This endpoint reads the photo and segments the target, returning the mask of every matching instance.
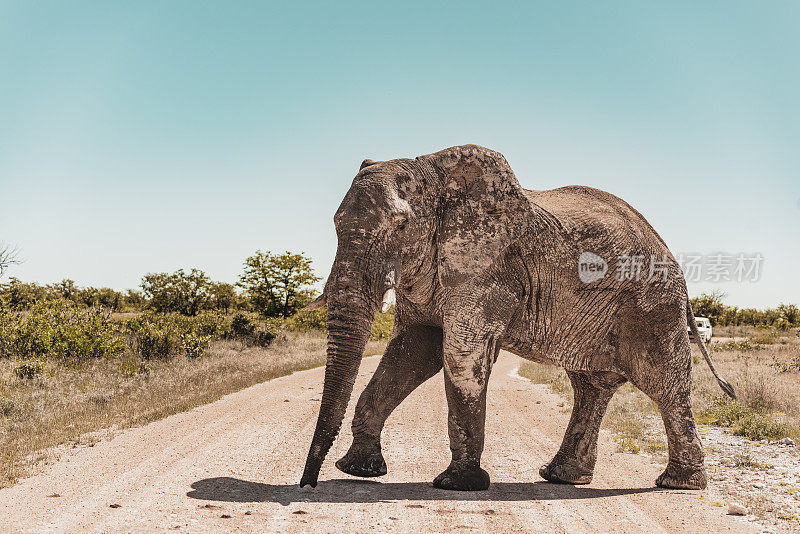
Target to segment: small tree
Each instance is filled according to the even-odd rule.
[[[215,309],[224,311],[225,315],[229,313],[230,308],[236,305],[238,299],[238,295],[234,285],[222,282],[213,283],[210,291],[211,293],[212,304]]]
[[[25,283],[14,277],[11,277],[8,283],[2,286],[3,298],[12,309],[19,310],[24,310],[29,308],[37,302],[43,302],[48,300],[48,292],[47,288],[36,283]]]
[[[113,312],[118,311],[122,304],[123,296],[121,293],[113,289],[105,287],[101,288],[89,287],[78,289],[78,296],[77,300],[89,307],[99,306],[110,310]]]
[[[780,304],[777,309],[779,313],[781,318],[785,320],[789,325],[800,325],[800,309],[796,305],[790,304]]]
[[[698,297],[690,299],[693,311],[695,316],[704,317],[708,318],[713,326],[724,325],[728,307],[722,302],[727,295],[723,292],[715,290],[708,294],[702,294]]]
[[[150,299],[150,306],[158,313],[170,312],[177,312],[189,316],[196,316],[206,305],[210,298],[211,279],[202,271],[194,268],[188,273],[181,269],[173,273],[149,273],[143,277],[141,286],[146,297]]]
[[[57,283],[47,286],[51,294],[53,299],[61,299],[77,301],[78,299],[79,290],[74,280],[68,279],[64,279]]]
[[[303,253],[295,254],[288,252],[276,255],[258,250],[254,255],[247,258],[244,263],[244,270],[237,285],[245,289],[253,306],[258,312],[267,317],[279,317],[288,318],[299,310],[307,301],[311,285],[320,280],[313,272],[310,258],[306,258]]]
[[[137,290],[133,289],[128,289],[124,297],[124,301],[125,307],[134,310],[138,311],[143,309],[147,305],[147,300],[144,295],[142,291]]]

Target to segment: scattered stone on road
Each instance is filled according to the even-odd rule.
[[[745,507],[740,504],[736,503],[730,503],[728,510],[728,514],[733,515],[742,516],[747,515],[748,511]]]

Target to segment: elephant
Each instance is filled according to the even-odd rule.
[[[437,488],[452,490],[486,490],[491,480],[480,462],[484,444],[487,383],[500,349],[532,361],[564,367],[574,390],[574,407],[559,451],[538,473],[553,483],[586,484],[592,481],[600,423],[615,390],[628,380],[653,400],[661,413],[668,441],[668,464],[655,483],[664,488],[701,489],[707,485],[704,456],[691,408],[691,347],[687,327],[700,339],[680,266],[660,236],[637,210],[610,193],[580,185],[540,191],[523,189],[503,155],[478,145],[463,145],[411,159],[364,160],[334,217],[339,246],[323,293],[305,309],[328,308],[328,340],[323,392],[316,425],[300,485],[316,487],[321,465],[341,427],[376,311],[396,302],[394,330],[377,369],[358,400],[352,423],[353,444],[335,466],[345,473],[361,477],[383,476],[388,470],[381,451],[381,431],[388,416],[416,388],[443,369],[452,462],[432,483]],[[623,268],[632,259],[650,258],[660,268],[654,276],[632,276]],[[733,388],[718,374],[702,341],[699,348],[723,391],[735,397]]]

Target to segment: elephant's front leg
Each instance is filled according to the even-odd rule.
[[[442,368],[442,329],[425,326],[406,326],[399,328],[397,333],[389,343],[378,367],[369,383],[361,395],[357,404],[352,425],[353,442],[347,454],[334,465],[343,472],[359,477],[372,477],[386,474],[387,468],[381,452],[380,435],[386,420],[392,412],[410,393]]]
[[[600,425],[608,404],[616,390],[625,380],[622,376],[611,373],[582,373],[567,371],[574,393],[574,404],[572,414],[559,451],[550,462],[539,469],[540,476],[551,482],[571,484],[587,484],[591,482],[597,456],[597,442]]]
[[[475,333],[452,332],[446,335],[444,351],[444,364],[445,388],[449,411],[448,420],[449,435],[452,460],[448,468],[433,481],[434,487],[445,489],[474,491],[487,489],[490,481],[488,473],[479,466],[484,443],[487,385],[492,365],[497,353],[495,337],[486,335],[478,329]]]

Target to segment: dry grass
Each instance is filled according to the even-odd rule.
[[[129,356],[95,360],[79,367],[48,362],[44,374],[32,379],[20,379],[13,372],[15,361],[0,359],[0,487],[10,485],[39,462],[57,454],[56,445],[92,444],[98,437],[91,434],[103,429],[117,429],[144,424],[215,400],[225,395],[255,384],[296,371],[324,365],[326,339],[318,334],[292,333],[266,348],[252,347],[233,341],[213,342],[206,357],[198,359],[179,357],[168,360],[147,361]],[[366,355],[382,354],[385,342],[369,342]]]
[[[740,326],[717,326],[713,328],[713,334],[715,338],[731,338],[750,337],[754,337],[762,331],[754,326],[746,325]]]
[[[619,451],[633,452],[637,453],[643,451],[654,453],[664,450],[666,446],[665,442],[652,434],[649,430],[648,417],[657,414],[655,405],[646,396],[626,382],[613,397],[603,420],[602,427],[614,431]],[[570,382],[565,372],[557,367],[529,362],[525,362],[520,366],[519,374],[535,382],[549,385],[553,391],[562,395],[571,403],[573,394]]]
[[[712,341],[712,357],[719,372],[734,385],[738,398],[736,403],[722,398],[710,371],[703,362],[694,366],[694,406],[699,420],[704,423],[730,426],[735,433],[754,439],[775,439],[786,436],[800,437],[800,337],[797,330],[786,332],[755,330],[747,336],[746,343],[727,343],[723,341]]]
[[[693,407],[700,423],[731,427],[732,432],[754,439],[777,439],[785,436],[800,437],[800,335],[797,329],[784,332],[746,327],[728,327],[715,330],[715,336],[745,338],[744,342],[731,342],[727,339],[714,339],[711,344],[713,360],[720,374],[735,386],[738,402],[726,400],[697,348],[693,345],[694,366],[693,381]],[[629,452],[664,451],[666,443],[650,431],[652,418],[659,414],[653,402],[630,384],[625,384],[617,392],[611,402],[602,426],[615,432],[619,448]],[[549,384],[553,390],[571,399],[571,387],[564,371],[559,368],[526,362],[521,367],[519,373],[535,382]]]

